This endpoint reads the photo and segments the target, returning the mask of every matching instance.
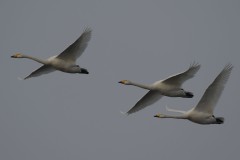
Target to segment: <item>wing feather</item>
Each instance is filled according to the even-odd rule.
[[[189,68],[185,71],[180,73],[167,78],[161,82],[169,85],[173,85],[177,87],[180,87],[183,83],[184,82],[189,79],[194,77],[194,76],[198,71],[200,69],[200,65],[196,63],[192,63],[194,64],[191,64]]]
[[[128,112],[125,113],[127,114],[131,114],[141,110],[148,106],[153,104],[161,98],[163,96],[157,91],[149,91],[146,95],[141,98],[135,105],[135,106],[131,108]]]
[[[79,38],[72,44],[67,48],[60,54],[56,57],[67,61],[74,62],[75,64],[76,59],[80,57],[86,48],[91,38],[91,34],[92,30],[90,28],[86,28]]]
[[[233,68],[234,67],[230,64],[229,64],[224,67],[224,68],[220,73],[215,79],[212,83],[206,90],[204,94],[201,99],[197,105],[194,109],[195,110],[203,112],[207,112],[208,113],[213,114],[213,111],[221,95],[223,90],[226,83],[229,78],[230,75]]]
[[[42,66],[36,70],[26,77],[23,79],[27,79],[32,77],[36,77],[41,75],[50,73],[51,72],[55,71],[55,69],[50,66],[46,65],[44,65]]]

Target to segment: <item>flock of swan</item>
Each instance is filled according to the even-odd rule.
[[[201,99],[197,105],[191,109],[187,111],[183,111],[172,109],[165,107],[169,111],[181,113],[181,115],[167,115],[160,113],[157,114],[153,117],[160,118],[164,118],[185,119],[189,120],[195,123],[202,124],[220,124],[224,123],[224,117],[214,117],[213,111],[228,79],[230,75],[233,68],[232,64],[227,64],[224,68],[206,90]],[[128,115],[137,112],[154,103],[164,96],[173,97],[191,98],[194,96],[192,92],[185,90],[181,88],[182,84],[187,80],[194,77],[200,68],[199,64],[194,63],[185,71],[169,77],[165,79],[157,81],[150,85],[146,85],[134,82],[127,80],[122,80],[118,82],[125,85],[131,85],[142,88],[148,90],[147,94],[140,99],[130,110],[123,114]],[[80,57],[86,48],[91,38],[91,34],[92,30],[90,28],[86,28],[79,38],[62,52],[58,55],[53,56],[45,60],[43,60],[30,56],[19,53],[17,53],[11,56],[13,58],[25,58],[33,60],[44,65],[34,71],[24,79],[35,77],[45,74],[50,73],[57,70],[64,72],[71,73],[76,73],[87,74],[89,73],[87,69],[83,68],[76,64],[76,60]]]

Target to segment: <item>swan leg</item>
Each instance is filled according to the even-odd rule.
[[[184,98],[190,98],[194,97],[194,94],[191,92],[185,92],[186,97]]]

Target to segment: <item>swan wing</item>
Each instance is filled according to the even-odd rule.
[[[36,77],[41,75],[50,73],[51,72],[55,71],[55,69],[50,66],[46,65],[44,65],[42,66],[36,70],[26,77],[23,79],[27,79],[32,77]]]
[[[215,79],[212,83],[206,90],[204,94],[201,99],[197,105],[194,109],[195,110],[203,112],[207,112],[208,113],[213,114],[214,107],[215,107],[221,95],[223,90],[226,83],[229,78],[231,72],[233,68],[234,67],[230,64],[229,64],[224,67],[224,68],[220,73]]]
[[[76,59],[80,57],[86,48],[91,38],[91,31],[93,31],[89,28],[86,28],[79,38],[72,44],[67,48],[60,54],[56,57],[73,63],[75,63]]]
[[[200,65],[196,63],[192,63],[194,64],[191,64],[189,68],[185,71],[175,75],[169,77],[162,81],[162,83],[169,85],[173,85],[177,87],[180,87],[183,83],[184,82],[189,79],[194,77],[194,76],[198,71],[200,69]]]
[[[143,109],[148,106],[153,104],[161,98],[163,96],[157,91],[149,91],[146,95],[141,98],[135,105],[135,106],[131,108],[128,112],[125,113],[127,114],[131,114]]]

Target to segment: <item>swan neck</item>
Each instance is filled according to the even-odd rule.
[[[47,61],[36,58],[31,56],[25,55],[22,56],[23,58],[27,58],[35,61],[42,64],[46,65],[49,63]]]
[[[180,119],[187,119],[187,116],[184,114],[180,115],[164,115],[160,118],[167,118]]]
[[[131,82],[131,85],[139,87],[145,89],[149,90],[153,90],[153,87],[148,85],[146,85],[134,82]]]

